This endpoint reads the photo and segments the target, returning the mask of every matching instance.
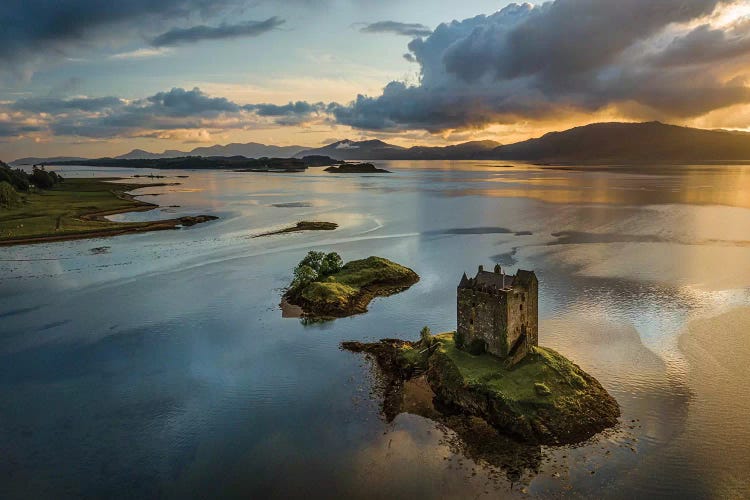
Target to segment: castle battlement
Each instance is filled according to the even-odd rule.
[[[524,358],[532,346],[538,345],[538,281],[533,271],[518,270],[515,275],[506,274],[500,266],[496,265],[492,273],[484,270],[480,265],[475,278],[470,278],[464,273],[457,289],[457,312],[458,322],[456,336],[458,346],[472,353],[487,352],[507,361],[511,366]]]

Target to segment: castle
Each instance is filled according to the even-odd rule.
[[[487,352],[505,360],[510,367],[523,359],[533,346],[538,346],[538,281],[534,272],[520,270],[514,275],[506,275],[499,265],[495,265],[494,272],[485,271],[480,265],[476,277],[470,278],[464,273],[457,290],[457,331],[455,337],[457,347],[474,354]]]

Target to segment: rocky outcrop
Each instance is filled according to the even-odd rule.
[[[401,383],[423,373],[439,404],[458,414],[481,418],[493,427],[524,442],[539,444],[567,444],[581,442],[608,428],[617,424],[620,413],[619,405],[597,380],[560,354],[550,349],[538,347],[518,365],[508,368],[499,360],[488,354],[475,356],[456,349],[453,340],[453,333],[436,335],[428,346],[424,341],[414,343],[391,339],[371,344],[344,343],[343,347],[351,351],[368,353],[377,360],[379,368]]]

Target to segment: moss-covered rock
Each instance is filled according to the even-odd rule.
[[[550,349],[538,347],[521,362],[509,369],[502,361],[489,354],[474,355],[456,348],[452,332],[434,336],[431,346],[391,339],[371,344],[345,343],[344,347],[353,351],[370,353],[376,358],[381,369],[405,380],[426,371],[427,381],[441,404],[452,408],[458,413],[482,418],[495,428],[528,442],[546,444],[560,444],[580,442],[617,423],[620,412],[618,404],[595,379],[565,357]]]
[[[377,296],[386,296],[401,292],[419,281],[419,277],[413,270],[383,258],[373,257],[352,261],[344,265],[341,270],[318,281],[314,281],[298,288],[290,288],[285,295],[287,302],[302,307],[305,315],[313,317],[342,317],[366,312],[370,301]]]

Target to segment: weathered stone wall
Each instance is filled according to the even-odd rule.
[[[538,345],[538,283],[534,281],[529,284],[528,289],[520,288],[508,293],[507,307],[508,329],[507,335],[509,353],[523,334],[527,335],[523,344],[518,346],[518,350],[510,361],[512,365],[524,358],[524,353],[529,351],[530,347]]]
[[[459,337],[463,337],[466,347],[476,340],[483,340],[486,344],[486,350],[495,355],[501,357],[507,356],[508,346],[506,335],[506,313],[507,309],[506,298],[504,294],[496,295],[477,290],[459,287],[457,305],[457,333]]]

